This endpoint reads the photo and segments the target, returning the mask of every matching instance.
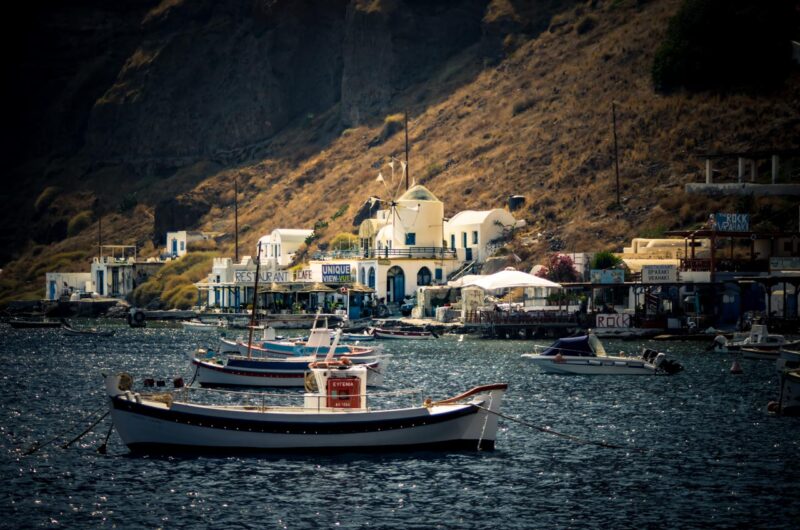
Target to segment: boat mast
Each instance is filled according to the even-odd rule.
[[[239,263],[238,244],[238,176],[236,176],[234,182],[234,203],[235,225],[235,263]]]
[[[409,153],[408,132],[408,112],[406,109],[405,114],[405,150],[405,166],[404,170],[405,174],[405,182],[406,190],[410,189],[409,188],[409,172],[408,157]]]
[[[256,271],[254,285],[253,305],[252,309],[249,329],[249,333],[247,353],[247,357],[251,359],[251,352],[253,332],[255,326],[258,291],[258,285],[260,265],[261,243],[259,240],[256,263]]]

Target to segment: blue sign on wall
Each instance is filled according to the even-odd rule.
[[[714,227],[717,231],[730,232],[746,232],[750,230],[749,223],[749,214],[727,213],[716,213],[714,216]]]
[[[624,270],[620,269],[616,269],[600,270],[594,269],[590,271],[590,281],[594,284],[620,284],[624,282]]]
[[[351,275],[351,268],[350,264],[322,264],[322,283],[349,283],[353,281]]]

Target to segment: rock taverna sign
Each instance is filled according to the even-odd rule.
[[[646,265],[642,267],[642,283],[677,283],[677,267],[674,265]]]
[[[749,214],[729,213],[716,213],[713,217],[713,226],[717,231],[730,232],[745,232],[749,231]]]
[[[629,314],[598,314],[596,317],[596,328],[629,328],[631,320]]]

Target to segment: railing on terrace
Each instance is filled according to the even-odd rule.
[[[715,261],[715,270],[719,272],[765,272],[769,271],[769,260],[730,259],[722,258],[717,258]],[[686,258],[680,260],[680,266],[682,271],[711,271],[711,260],[707,258]]]
[[[576,314],[571,312],[546,311],[511,312],[503,311],[472,311],[466,313],[465,324],[490,325],[535,325],[558,324],[577,324],[577,319]]]
[[[372,249],[338,250],[314,253],[313,258],[319,260],[324,260],[342,258],[360,258],[364,259],[383,258],[418,258],[441,259],[451,259],[456,258],[456,250],[440,247],[412,247],[408,248],[388,249]]]

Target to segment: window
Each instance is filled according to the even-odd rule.
[[[435,271],[435,279],[437,282],[441,282],[443,278],[443,272],[441,268],[436,268]]]
[[[180,241],[180,250],[183,251],[185,250],[185,241]]]
[[[376,284],[375,279],[375,271],[374,267],[370,267],[369,269],[368,276],[368,285],[369,287],[374,289]]]
[[[220,275],[216,275],[216,283],[220,283]]]
[[[365,280],[366,272],[364,268],[361,268],[359,272],[359,280],[361,284],[366,284]]]
[[[453,249],[457,248],[456,247],[455,238],[455,234],[451,234],[450,239],[450,247]]]
[[[414,246],[416,243],[416,234],[414,233],[406,233],[405,238],[405,244],[408,246]]]
[[[431,272],[427,267],[423,267],[419,269],[417,276],[417,286],[426,286],[431,284]]]
[[[477,245],[478,243],[478,231],[473,231],[472,234],[472,243],[473,245]]]
[[[467,235],[466,231],[461,233],[462,237],[462,246],[463,248],[467,248]]]

